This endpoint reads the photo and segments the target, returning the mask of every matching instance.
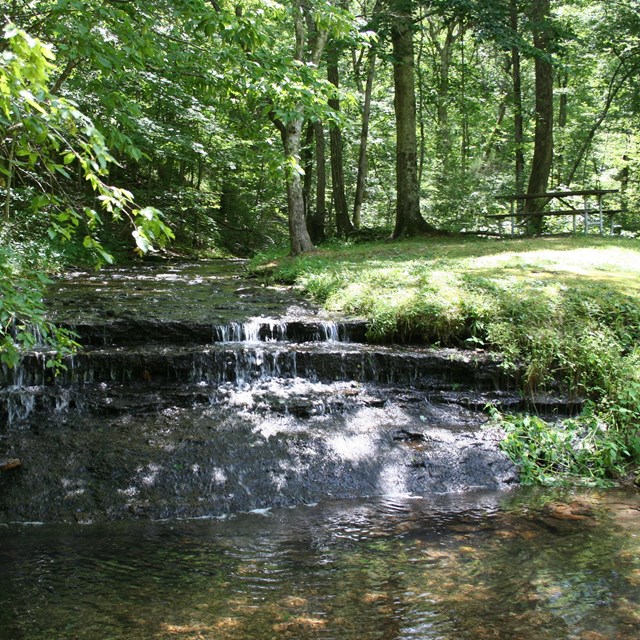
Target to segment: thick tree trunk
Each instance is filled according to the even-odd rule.
[[[535,60],[535,83],[536,91],[535,112],[536,116],[534,149],[527,191],[529,195],[539,194],[547,191],[553,158],[553,70],[551,62],[545,57],[538,55]],[[550,46],[550,33],[545,23],[550,13],[550,0],[534,0],[531,4],[531,18],[534,25],[534,44],[538,50],[544,54],[548,53]],[[539,211],[546,201],[532,198],[526,201],[524,213]],[[539,233],[542,229],[543,221],[541,217],[532,218],[528,226],[528,233]]]
[[[392,33],[394,80],[394,103],[396,122],[396,218],[392,238],[403,236],[412,236],[431,229],[422,217],[420,211],[417,159],[416,109],[412,12],[412,0],[395,0],[391,7],[393,16]]]
[[[316,186],[316,196],[315,209],[308,219],[307,224],[311,239],[315,243],[322,242],[326,237],[326,232],[325,228],[326,220],[326,192],[325,145],[323,125],[318,121],[314,126],[315,142]]]
[[[286,178],[289,232],[290,238],[291,254],[296,255],[313,250],[314,246],[309,235],[306,225],[305,208],[303,186],[303,181],[299,165],[300,159],[303,118],[298,116],[280,129],[287,163]]]
[[[333,199],[335,208],[336,228],[338,236],[345,237],[354,231],[348,212],[345,189],[343,158],[343,144],[341,130],[335,123],[330,123],[331,168]],[[337,88],[339,87],[339,73],[338,64],[339,50],[335,45],[329,50],[327,70],[329,82]],[[329,107],[337,113],[341,110],[339,98],[335,97],[329,100]]]
[[[371,103],[373,84],[375,73],[376,57],[376,53],[375,49],[371,49],[368,60],[367,76],[364,94],[364,99],[362,115],[358,164],[354,202],[353,224],[356,229],[361,228],[361,212],[365,191],[367,172],[367,154],[368,138],[371,110]]]
[[[419,33],[420,37],[418,43],[417,57],[414,61],[416,69],[416,74],[415,79],[417,83],[416,91],[417,107],[418,147],[418,184],[421,185],[423,180],[426,152],[425,100],[425,86],[423,68],[424,68],[423,59],[425,36],[425,30],[421,29]],[[431,91],[431,83],[427,83],[429,84],[427,93]]]

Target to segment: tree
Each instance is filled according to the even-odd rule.
[[[531,16],[534,32],[534,45],[538,51],[535,60],[535,128],[534,150],[530,170],[527,193],[530,196],[546,193],[553,160],[553,68],[551,60],[552,35],[549,24],[550,12],[550,0],[534,0],[531,4]],[[546,201],[530,197],[526,202],[524,212],[527,213],[539,211]],[[542,228],[542,217],[534,217],[528,225],[529,232],[539,233]]]
[[[353,228],[347,207],[344,173],[343,156],[343,144],[341,128],[334,122],[330,126],[331,168],[333,198],[335,211],[337,235],[344,237],[353,232]],[[337,90],[339,86],[339,69],[338,65],[340,48],[335,41],[329,51],[327,67],[329,81]],[[329,99],[329,107],[339,116],[340,110],[340,100],[337,94]]]
[[[358,152],[358,160],[353,215],[353,225],[355,229],[360,229],[361,225],[361,217],[362,205],[364,200],[365,190],[368,168],[368,159],[367,155],[369,130],[370,126],[372,93],[375,74],[377,55],[377,51],[375,45],[370,48],[367,59],[367,67],[361,118],[360,140]]]
[[[393,52],[394,92],[394,104],[396,127],[396,217],[392,238],[403,236],[413,236],[432,229],[423,218],[420,211],[420,191],[418,181],[417,142],[416,131],[416,106],[412,11],[413,5],[412,0],[390,0],[389,7],[391,22],[391,37]]]
[[[80,111],[73,102],[52,93],[49,88],[55,58],[51,47],[10,24],[5,25],[1,47],[5,54],[0,62],[0,123],[2,127],[0,154],[0,173],[5,179],[4,218],[10,218],[13,209],[14,184],[18,182],[36,194],[30,202],[31,209],[48,217],[50,235],[70,239],[82,225],[87,231],[84,240],[85,247],[93,249],[103,262],[112,259],[92,234],[101,224],[100,209],[117,219],[129,219],[139,252],[145,253],[155,244],[174,236],[162,220],[161,213],[152,207],[140,208],[129,191],[109,185],[106,181],[110,165],[114,160],[101,133],[91,120]],[[97,198],[92,206],[79,206],[68,194],[66,184],[73,181],[72,166],[90,186]]]
[[[438,227],[471,229],[495,206],[492,194],[514,190],[513,161],[516,156],[515,190],[527,190],[526,177],[541,190],[553,145],[542,146],[550,131],[564,158],[553,165],[558,181],[618,186],[613,179],[625,154],[632,159],[627,194],[637,193],[633,169],[640,108],[634,83],[640,57],[638,16],[633,3],[575,0],[555,3],[551,21],[548,1],[539,18],[532,4],[513,0],[364,0],[348,5],[360,16],[356,20],[343,0],[288,0],[284,2],[185,0],[106,2],[100,0],[14,0],[7,8],[21,28],[52,44],[56,57],[46,82],[49,94],[63,99],[90,120],[114,162],[105,162],[110,173],[99,178],[162,210],[181,236],[182,248],[210,249],[220,245],[245,254],[292,233],[291,252],[306,251],[323,238],[326,194],[321,126],[332,147],[335,210],[341,233],[350,230],[344,195],[354,188],[353,223],[357,228],[367,182],[367,224],[394,226],[393,235],[410,235],[428,229],[420,209],[421,201]],[[82,242],[86,235],[110,248],[130,234],[127,219],[88,231],[83,206],[105,217],[78,160],[56,161],[69,176],[17,154],[20,140],[13,132],[0,140],[10,189],[0,192],[1,209],[15,221],[19,219],[52,222]],[[550,67],[552,53],[566,82],[558,103],[566,126],[553,130],[553,121],[541,115],[544,80],[540,71]],[[31,198],[38,190],[35,180],[46,186],[47,200]],[[361,97],[361,110],[346,96],[352,91]],[[65,213],[66,202],[76,203],[75,214]],[[353,55],[353,69],[344,63],[348,51]],[[547,107],[553,97],[547,81]],[[420,103],[416,115],[416,82]],[[26,201],[38,205],[27,212]]]
[[[286,179],[289,233],[292,256],[312,250],[314,246],[307,231],[302,178],[303,172],[300,166],[303,127],[307,118],[303,103],[297,103],[287,115],[281,116],[274,112],[270,112],[270,117],[280,133],[282,139],[286,161]],[[299,0],[293,0],[293,13],[295,33],[295,49],[293,60],[302,65],[310,64],[317,69],[328,35],[327,31],[319,28],[308,5]]]
[[[316,242],[320,242],[326,239],[326,231],[325,227],[326,215],[326,169],[324,128],[321,122],[315,122],[314,126],[316,179],[316,194],[314,211],[308,217],[308,227],[312,241]]]
[[[515,148],[515,190],[517,194],[523,193],[524,185],[524,176],[525,164],[523,147],[524,139],[524,128],[522,92],[521,61],[520,50],[514,41],[511,47],[511,69],[513,89],[514,146]],[[519,33],[518,0],[510,0],[510,26],[515,37]]]
[[[18,363],[21,349],[35,344],[37,333],[46,346],[65,352],[75,346],[69,333],[58,329],[45,319],[40,290],[46,280],[37,269],[20,267],[20,248],[14,246],[12,237],[3,233],[15,216],[26,214],[34,219],[45,218],[49,237],[69,241],[77,232],[83,232],[83,246],[93,252],[98,262],[111,262],[112,258],[94,235],[102,223],[101,214],[129,221],[138,251],[144,253],[173,236],[158,211],[151,207],[139,208],[128,190],[109,185],[106,181],[109,165],[114,161],[102,134],[74,103],[51,93],[50,88],[55,58],[51,47],[11,24],[6,24],[0,42],[0,173],[4,188],[4,214],[0,227],[4,246],[0,255],[0,362],[12,366]],[[91,204],[79,203],[69,195],[68,184],[74,185],[71,167],[90,186],[96,197]],[[56,366],[53,358],[48,364]]]

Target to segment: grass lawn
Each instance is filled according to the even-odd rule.
[[[281,257],[271,261],[263,259],[253,262],[254,271],[268,273],[272,278],[297,285],[330,310],[367,317],[371,324],[371,338],[381,340],[399,340],[454,344],[466,343],[500,348],[504,346],[495,334],[496,324],[503,321],[519,323],[528,330],[554,327],[562,331],[586,329],[597,319],[613,327],[623,320],[632,333],[640,322],[640,245],[639,241],[594,237],[497,240],[466,238],[428,238],[401,242],[346,245],[320,250],[297,258]]]

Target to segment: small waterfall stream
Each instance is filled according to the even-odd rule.
[[[59,281],[49,292],[52,319],[76,331],[85,350],[65,362],[65,369],[56,376],[46,365],[46,353],[27,354],[20,368],[0,371],[0,415],[5,425],[0,437],[0,459],[20,459],[20,468],[0,475],[0,520],[85,521],[139,517],[150,518],[195,517],[338,498],[504,488],[515,482],[515,471],[496,446],[500,435],[484,428],[485,416],[480,410],[488,402],[516,406],[521,400],[508,389],[498,358],[487,353],[367,344],[365,322],[324,317],[289,288],[264,286],[243,279],[238,264],[222,262],[191,265],[156,265],[91,274],[75,273]]]

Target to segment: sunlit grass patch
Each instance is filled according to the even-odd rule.
[[[512,251],[470,259],[467,264],[470,269],[479,270],[503,269],[510,270],[517,270],[524,275],[528,273],[537,274],[541,277],[557,276],[591,278],[607,278],[611,284],[631,285],[635,288],[640,288],[640,256],[637,251],[622,248],[617,246],[609,247],[599,247],[556,250],[544,249],[524,251]]]

